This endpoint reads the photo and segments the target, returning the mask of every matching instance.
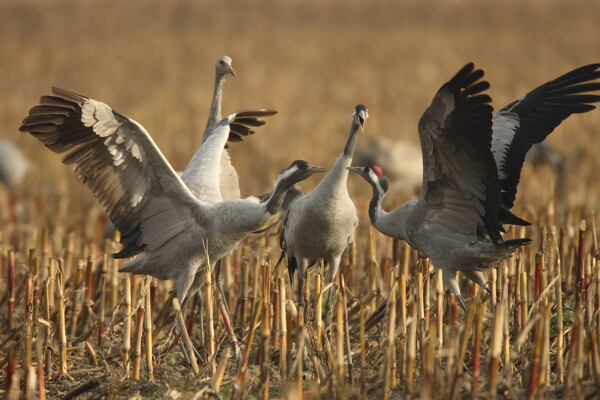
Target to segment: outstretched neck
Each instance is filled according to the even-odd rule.
[[[359,131],[360,125],[357,121],[353,120],[349,135],[345,146],[342,154],[343,156],[352,160],[353,155],[356,143],[358,131]]]
[[[370,202],[369,207],[369,214],[370,220],[374,227],[378,229],[378,222],[382,220],[386,213],[382,207],[382,202],[385,196],[385,193],[380,192],[378,188],[375,184],[371,183],[373,191],[373,195]]]
[[[203,139],[213,130],[216,125],[221,119],[221,108],[222,96],[223,88],[225,80],[225,75],[220,74],[216,74],[213,94],[211,106],[208,119],[203,136]]]
[[[337,159],[335,163],[326,176],[319,185],[324,188],[329,188],[332,190],[346,190],[346,184],[349,171],[348,172],[347,167],[351,166],[352,161],[357,138],[358,131],[360,126],[357,121],[353,121],[347,141],[343,151]]]
[[[285,180],[278,179],[277,183],[265,205],[266,210],[269,214],[274,215],[278,212],[281,207],[285,194],[294,184]]]

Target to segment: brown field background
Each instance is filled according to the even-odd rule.
[[[469,60],[485,70],[496,110],[540,84],[571,69],[600,59],[599,31],[600,3],[593,1],[421,1],[231,1],[173,1],[94,1],[76,2],[52,1],[0,1],[0,52],[0,137],[16,141],[33,163],[28,190],[44,194],[49,203],[58,187],[61,196],[76,203],[90,198],[71,172],[32,138],[16,130],[31,106],[54,85],[101,100],[144,125],[176,169],[183,169],[196,148],[206,120],[212,91],[215,58],[224,53],[232,57],[237,76],[226,79],[222,114],[242,108],[269,106],[280,113],[246,143],[231,146],[232,159],[238,169],[244,195],[266,192],[281,168],[298,158],[329,167],[340,152],[348,131],[354,104],[365,103],[371,114],[357,147],[369,136],[384,135],[418,143],[416,123],[437,89]],[[600,113],[595,112],[569,118],[548,139],[563,155],[567,167],[557,210],[582,206],[589,210],[598,206],[598,161]],[[550,176],[534,174],[525,169],[517,200],[532,205],[539,213],[547,202]],[[369,188],[359,177],[350,178],[350,190],[358,196],[369,196]],[[308,190],[318,181],[313,178],[302,185]],[[406,199],[389,199],[386,204],[392,205]]]
[[[290,0],[286,1],[58,1],[0,1],[0,138],[14,140],[32,162],[26,185],[19,188],[24,210],[23,219],[33,227],[46,227],[61,233],[73,231],[86,234],[85,240],[97,243],[98,231],[87,226],[103,213],[67,166],[30,136],[17,132],[21,121],[42,94],[49,94],[53,85],[98,99],[145,126],[174,168],[181,171],[198,146],[207,116],[213,88],[215,60],[222,54],[231,56],[237,77],[227,77],[222,106],[223,116],[238,109],[261,107],[276,109],[279,113],[246,142],[232,145],[230,150],[245,196],[269,191],[279,171],[295,158],[330,167],[345,143],[354,106],[359,103],[368,105],[370,117],[358,140],[357,149],[370,137],[385,136],[418,143],[417,122],[438,88],[469,60],[485,71],[496,110],[535,87],[574,68],[600,60],[600,1],[590,0],[479,1],[475,0],[423,1]],[[547,140],[564,156],[564,173],[560,178],[550,169],[524,166],[515,213],[533,221],[549,219],[548,206],[553,198],[556,223],[575,229],[580,218],[589,218],[600,203],[600,112],[596,111],[570,117]],[[367,242],[369,186],[357,176],[350,176],[349,187],[362,219],[357,241]],[[0,187],[0,223],[7,222],[7,193]],[[387,197],[386,209],[408,200],[408,196]],[[319,181],[314,177],[300,185],[308,191]]]

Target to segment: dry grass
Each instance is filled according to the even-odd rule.
[[[238,76],[227,80],[222,112],[251,107],[269,107],[280,111],[255,137],[230,149],[240,175],[244,194],[266,192],[281,168],[298,157],[320,165],[332,165],[348,132],[353,105],[365,102],[371,111],[364,135],[383,135],[417,142],[416,122],[440,85],[469,60],[485,70],[497,109],[539,84],[580,65],[599,61],[595,42],[600,5],[597,1],[453,1],[447,2],[321,1],[147,2],[33,0],[29,1],[0,1],[0,44],[1,76],[0,137],[14,139],[34,163],[26,184],[17,193],[23,212],[17,223],[9,219],[6,192],[0,187],[0,310],[8,308],[8,249],[15,249],[15,312],[11,320],[0,316],[1,377],[5,379],[9,366],[14,365],[22,382],[30,364],[35,367],[53,351],[45,385],[47,397],[61,397],[79,384],[88,383],[87,397],[139,395],[157,397],[191,396],[198,390],[219,383],[217,371],[227,345],[215,309],[217,359],[212,367],[200,366],[201,374],[195,377],[182,363],[177,347],[167,352],[169,322],[148,327],[155,335],[154,381],[145,380],[147,368],[142,360],[140,381],[125,380],[121,367],[125,278],[115,273],[117,264],[110,260],[103,276],[99,244],[105,218],[89,194],[59,159],[16,128],[31,106],[54,85],[102,100],[145,125],[174,167],[182,170],[199,142],[209,104],[216,58],[223,53],[231,56]],[[367,396],[384,396],[383,382],[395,384],[390,397],[418,396],[448,397],[454,386],[458,397],[470,396],[479,359],[478,383],[481,396],[486,396],[494,384],[502,395],[521,398],[531,388],[531,371],[537,371],[536,393],[563,393],[559,365],[572,386],[570,393],[593,394],[599,371],[597,356],[598,277],[592,225],[593,211],[599,207],[599,111],[567,119],[548,139],[564,155],[564,173],[558,177],[548,168],[524,167],[516,211],[536,223],[524,233],[536,242],[521,255],[531,319],[540,318],[527,327],[515,299],[521,276],[507,264],[498,270],[498,291],[511,290],[501,335],[492,332],[500,313],[490,299],[472,313],[473,327],[470,335],[463,335],[469,316],[459,311],[453,328],[454,309],[445,299],[441,309],[436,303],[435,275],[421,274],[431,307],[414,309],[419,323],[404,324],[418,295],[419,264],[414,253],[407,254],[407,273],[397,270],[395,353],[390,357],[389,308],[392,241],[375,234],[376,250],[369,250],[366,210],[370,189],[360,178],[351,178],[349,185],[363,221],[357,232],[357,254],[342,270],[346,279],[354,384],[345,383],[348,397],[361,397],[362,386]],[[258,396],[261,373],[272,397],[293,395],[297,335],[295,322],[287,316],[288,379],[280,379],[278,343],[266,341],[263,321],[248,352],[247,378],[241,391]],[[241,322],[239,309],[235,326],[242,339],[247,341],[253,315],[265,322],[259,301],[263,292],[261,262],[265,255],[277,256],[276,242],[249,241],[230,260],[226,297],[233,309],[241,296],[242,256],[248,257],[248,308]],[[338,337],[334,328],[322,352],[311,353],[320,341],[310,313],[304,326],[309,357],[305,364],[304,390],[335,394],[339,386]],[[50,292],[51,314],[45,316],[43,290],[46,276],[54,277],[49,286],[55,292],[58,266],[49,260],[64,260],[67,366],[71,378],[59,374],[60,339],[55,294]],[[562,262],[561,286],[556,285],[536,304],[534,255],[540,249],[545,255],[540,282],[551,283],[557,271],[557,254]],[[584,306],[575,306],[579,242],[579,221],[588,221],[582,249],[584,277],[590,288],[581,294]],[[240,373],[232,360],[225,366],[220,395],[230,397]],[[566,340],[561,352],[555,322],[560,302]],[[360,307],[356,299],[365,299],[366,343],[360,342]],[[41,324],[31,324],[35,288],[39,288]],[[155,315],[166,302],[167,283],[156,287]],[[490,336],[506,338],[499,352],[490,342]],[[560,252],[551,242],[550,228],[556,226]],[[258,359],[271,361],[268,375],[257,363]],[[132,298],[132,309],[137,312],[141,287]],[[136,317],[131,323],[131,347],[134,351]],[[443,314],[442,331],[436,331],[439,308]],[[474,335],[481,335],[479,357],[474,346]],[[388,208],[407,199],[390,197]],[[29,362],[27,348],[28,338],[34,339]],[[302,185],[308,190],[317,182],[312,178]],[[273,274],[269,288],[281,287]],[[368,368],[361,372],[360,360],[364,356]],[[97,338],[101,325],[105,328],[100,345]],[[366,300],[373,284],[377,295]],[[43,228],[48,228],[48,242],[43,242]],[[259,348],[266,349],[269,357],[259,356]],[[406,299],[401,292],[403,279],[407,288]],[[286,299],[295,298],[288,285]],[[269,310],[274,318],[274,295]],[[93,350],[99,366],[90,361]],[[194,311],[184,308],[186,319]],[[93,258],[87,275],[88,255]]]

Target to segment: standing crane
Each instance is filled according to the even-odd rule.
[[[456,278],[457,270],[487,290],[487,285],[482,272],[508,257],[519,247],[531,243],[529,238],[502,240],[503,224],[530,225],[510,211],[513,206],[522,167],[526,154],[533,144],[540,142],[571,114],[589,111],[595,108],[591,103],[600,101],[600,96],[584,93],[600,89],[600,82],[589,82],[600,77],[600,64],[589,65],[574,70],[540,86],[502,109],[493,116],[490,97],[483,92],[489,88],[489,83],[481,80],[483,72],[469,63],[438,91],[431,104],[420,119],[418,127],[423,157],[423,181],[419,199],[407,202],[391,212],[383,211],[381,204],[389,185],[379,166],[349,167],[351,171],[358,173],[372,185],[373,193],[369,208],[370,219],[375,228],[386,235],[403,240],[429,258],[436,269],[442,269],[443,281],[466,309]]]
[[[348,173],[347,169],[351,164],[354,152],[358,131],[364,129],[365,120],[369,117],[366,105],[359,104],[355,108],[352,118],[351,129],[344,149],[329,172],[311,192],[298,198],[290,204],[283,217],[281,227],[280,240],[282,251],[282,259],[287,253],[288,261],[288,271],[290,275],[290,281],[293,281],[294,270],[298,269],[298,278],[299,306],[304,310],[304,303],[302,291],[307,268],[313,265],[319,258],[323,258],[329,265],[329,281],[333,281],[337,272],[342,254],[348,244],[353,241],[355,228],[358,224],[355,206],[348,194],[346,185]],[[327,298],[325,318],[327,324],[329,323],[332,301],[331,290]]]
[[[64,154],[63,163],[73,166],[74,171],[107,213],[121,233],[122,250],[113,256],[117,258],[129,257],[144,252],[141,256],[124,264],[119,271],[151,275],[159,279],[170,279],[176,281],[176,296],[182,302],[197,292],[203,283],[203,275],[197,272],[214,267],[214,263],[234,248],[243,238],[268,222],[278,211],[286,191],[295,184],[324,169],[298,160],[280,172],[272,194],[264,204],[254,198],[208,203],[198,200],[173,169],[144,128],[137,122],[113,110],[107,104],[58,88],[53,88],[53,95],[41,97],[39,105],[33,107],[19,129],[34,136],[54,152]],[[221,138],[223,148],[229,136],[231,123],[235,120],[247,121],[271,113],[263,110],[252,110],[229,115],[216,125],[212,137]],[[213,153],[214,158],[220,157],[220,153]],[[206,265],[209,258],[212,265]]]
[[[182,175],[183,181],[194,191],[194,186],[201,186],[204,180],[204,176],[201,172],[203,163],[202,155],[199,154],[206,141],[210,136],[216,125],[221,119],[221,106],[223,89],[226,76],[228,75],[237,76],[232,66],[232,59],[225,55],[218,57],[215,67],[215,80],[212,100],[208,118],[202,137],[201,143],[197,151],[193,156],[186,167]],[[237,172],[231,163],[230,157],[227,150],[222,150],[220,165],[218,172],[220,192],[222,199],[227,200],[233,199],[241,197]],[[231,141],[243,140],[240,135],[232,135]],[[231,128],[231,132],[235,132],[238,125],[234,124]]]

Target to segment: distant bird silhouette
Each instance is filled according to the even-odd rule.
[[[10,191],[14,190],[23,180],[29,168],[29,162],[14,143],[8,140],[0,139],[0,182]]]
[[[369,208],[369,216],[376,229],[389,236],[403,240],[430,258],[435,268],[441,269],[444,282],[465,309],[465,303],[456,280],[456,272],[460,271],[471,280],[487,288],[482,272],[513,253],[518,247],[532,242],[527,238],[503,240],[501,234],[504,230],[502,224],[525,225],[530,224],[511,213],[525,155],[534,143],[540,142],[563,120],[573,113],[582,113],[596,108],[591,103],[600,101],[600,96],[585,93],[600,89],[600,83],[591,81],[600,77],[600,64],[589,65],[574,70],[540,86],[492,115],[491,99],[483,92],[489,88],[489,83],[480,80],[483,75],[483,70],[475,70],[473,64],[469,63],[438,91],[431,104],[418,122],[423,158],[423,182],[419,199],[407,202],[391,212],[386,212],[380,207],[389,185],[380,167],[376,166],[348,168],[362,176],[372,185],[373,193]]]
[[[333,281],[338,269],[342,254],[348,244],[353,241],[355,228],[358,224],[355,206],[348,194],[346,185],[348,172],[345,168],[351,165],[359,129],[363,129],[368,114],[366,105],[359,104],[355,108],[352,118],[350,133],[342,153],[328,173],[314,189],[304,196],[300,195],[290,204],[283,217],[280,241],[282,249],[282,258],[286,253],[288,257],[288,269],[291,281],[296,268],[298,270],[299,290],[299,305],[304,308],[304,301],[302,295],[302,290],[307,268],[315,263],[319,258],[323,258],[329,265],[329,281]],[[330,291],[326,305],[326,323],[329,322],[332,300]]]
[[[10,218],[15,219],[18,217],[19,209],[17,202],[17,197],[15,190],[23,181],[30,165],[28,160],[22,154],[18,148],[13,142],[4,139],[0,139],[0,181],[4,186],[8,193],[8,199],[9,203],[8,208],[10,214]]]

